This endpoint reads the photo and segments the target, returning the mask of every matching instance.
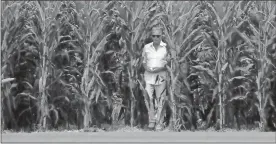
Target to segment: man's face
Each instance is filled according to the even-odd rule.
[[[153,43],[156,44],[160,44],[161,40],[162,32],[160,29],[154,29],[152,32],[152,36],[151,34],[153,41]]]

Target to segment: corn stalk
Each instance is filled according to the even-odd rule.
[[[98,54],[97,53],[98,50],[103,48],[104,47],[104,43],[106,43],[106,37],[105,37],[92,52],[92,56],[90,56],[91,54],[91,48],[88,47],[87,55],[86,68],[85,66],[83,77],[82,76],[81,89],[82,95],[84,99],[82,99],[84,103],[84,111],[85,109],[84,118],[84,127],[87,128],[89,127],[89,123],[91,122],[91,105],[93,102],[97,102],[98,99],[101,93],[101,89],[105,87],[104,83],[103,83],[101,78],[99,77],[97,65],[92,63],[95,62],[97,58],[96,58]],[[95,99],[95,101],[91,101]]]
[[[257,106],[260,117],[259,128],[264,131],[267,127],[267,118],[268,116],[266,111],[266,107],[268,103],[271,99],[271,95],[267,93],[267,89],[269,81],[268,77],[272,74],[271,71],[276,68],[268,57],[268,47],[271,43],[273,38],[273,33],[275,33],[275,22],[272,21],[275,17],[275,6],[271,2],[267,2],[263,3],[254,2],[250,4],[254,7],[249,10],[248,15],[250,19],[249,24],[250,30],[254,33],[250,37],[243,32],[236,30],[239,34],[249,46],[256,49],[251,53],[256,59],[256,63],[258,71],[256,75],[257,92],[256,93],[258,101],[255,105]],[[257,15],[255,16],[252,15]]]
[[[102,89],[106,89],[105,85],[99,75],[98,67],[98,63],[97,62],[99,57],[103,51],[105,43],[106,43],[106,36],[101,39],[99,43],[97,41],[102,34],[103,28],[104,28],[103,21],[99,20],[100,16],[98,12],[97,14],[97,9],[98,5],[94,5],[90,4],[84,8],[84,13],[85,18],[83,22],[87,24],[85,29],[88,31],[86,31],[82,30],[84,34],[89,36],[88,39],[85,39],[85,46],[86,50],[84,54],[85,54],[85,65],[80,86],[81,94],[81,99],[84,104],[84,128],[88,128],[90,123],[92,119],[91,110],[91,106],[95,101],[97,104],[99,96],[102,94]],[[98,43],[96,47],[92,46],[94,42]],[[91,17],[87,14],[89,13],[92,15]],[[88,10],[92,9],[92,11],[91,12]]]
[[[5,29],[3,36],[3,38],[1,38],[1,80],[1,104],[1,128],[4,128],[5,126],[5,115],[9,115],[10,115],[10,119],[15,123],[12,125],[16,125],[15,122],[15,116],[14,116],[12,111],[13,107],[11,102],[12,100],[10,96],[10,90],[11,86],[10,82],[14,81],[16,79],[12,78],[7,78],[8,76],[7,72],[8,72],[9,64],[8,62],[11,55],[13,51],[12,49],[13,48],[8,45],[7,44],[7,40],[9,36],[9,31],[11,30],[9,21],[8,20],[8,16],[11,16],[13,19],[13,15],[10,13],[8,13],[8,8],[18,7],[17,3],[16,3],[12,5],[7,4],[7,6],[4,10],[4,8],[2,8],[2,13],[6,13],[6,18],[4,18],[4,25],[3,29]],[[7,103],[6,101],[7,106],[3,106],[5,97],[7,99]],[[9,114],[5,114],[4,109],[7,109],[8,113]]]
[[[37,8],[39,13],[40,26],[42,31],[42,35],[39,37],[40,57],[40,73],[39,71],[40,75],[38,86],[39,86],[40,106],[40,118],[39,125],[40,123],[42,129],[45,130],[47,127],[47,119],[49,116],[49,107],[47,94],[47,80],[50,73],[51,63],[50,59],[52,55],[54,47],[56,47],[57,46],[57,42],[55,40],[50,42],[49,43],[49,39],[51,39],[51,35],[49,35],[49,33],[52,29],[51,28],[52,23],[53,25],[54,16],[56,16],[58,6],[55,7],[55,12],[54,10],[51,14],[50,11],[45,11],[50,9],[49,8],[45,10],[45,9],[43,4],[42,6],[41,3],[35,2]],[[49,3],[45,3],[48,4],[49,6]]]
[[[128,12],[130,17],[132,17],[132,20],[131,18],[128,26],[131,32],[132,32],[130,36],[131,37],[129,43],[130,41],[130,48],[131,52],[132,52],[136,51],[138,48],[136,46],[138,42],[138,37],[142,35],[138,32],[141,31],[141,25],[144,23],[139,18],[143,13],[144,11],[142,7],[146,4],[145,3],[141,4],[136,2],[131,2],[137,6],[136,8],[131,6],[130,8],[128,5],[129,12]],[[135,72],[137,71],[136,67],[137,63],[137,56],[132,53],[131,54],[130,52],[130,56],[129,69],[127,69],[129,78],[130,91],[131,95],[131,115],[130,124],[132,128],[134,125],[134,112],[136,104],[136,100],[134,92],[135,87],[137,78],[137,74],[135,78]],[[136,25],[135,23],[136,21]]]
[[[275,11],[276,7],[270,2],[266,2],[264,3],[259,3],[259,7],[266,9],[268,11],[262,11],[264,15],[264,17],[259,19],[260,21],[259,25],[260,26],[255,29],[252,25],[253,30],[254,28],[255,36],[253,40],[255,44],[258,44],[257,49],[258,47],[258,62],[259,70],[256,79],[256,81],[258,89],[257,94],[257,98],[259,102],[258,106],[258,110],[260,115],[261,120],[259,124],[259,128],[262,130],[265,130],[267,126],[267,115],[265,111],[265,109],[269,101],[271,95],[268,94],[266,88],[267,87],[269,82],[267,78],[271,73],[272,69],[276,68],[272,63],[270,59],[266,56],[268,55],[267,50],[269,43],[272,32],[274,32],[274,36],[275,34],[275,27],[270,23],[275,23],[273,19],[275,19]]]
[[[219,102],[219,128],[222,129],[225,124],[225,106],[226,94],[227,78],[229,73],[227,71],[229,66],[227,52],[230,48],[234,46],[227,44],[230,40],[234,31],[231,27],[235,24],[230,20],[230,16],[231,18],[235,13],[236,12],[232,9],[237,9],[238,5],[234,2],[228,2],[226,7],[224,7],[225,3],[223,2],[214,2],[213,4],[209,3],[205,3],[208,8],[209,14],[213,15],[213,19],[215,19],[214,24],[212,24],[212,27],[217,28],[212,33],[217,41],[217,46],[215,46],[209,34],[205,32],[204,31],[205,38],[208,44],[216,51],[217,51],[217,57],[215,69],[214,73],[215,75],[214,79],[216,84],[216,87],[217,91],[213,90],[213,96],[218,96]]]
[[[35,51],[38,49],[35,49],[29,45],[28,45],[26,41],[31,39],[32,40],[36,42],[39,39],[40,35],[37,30],[38,29],[40,28],[40,25],[34,25],[34,22],[37,20],[35,16],[36,16],[36,10],[34,4],[34,3],[21,2],[23,3],[14,3],[10,6],[14,6],[12,7],[7,7],[7,10],[11,10],[8,8],[13,8],[13,14],[12,21],[3,21],[7,24],[10,22],[15,22],[19,24],[15,25],[11,24],[11,28],[6,27],[5,32],[9,32],[9,38],[8,42],[12,40],[10,38],[14,39],[15,34],[19,40],[11,45],[10,46],[10,42],[6,43],[7,33],[4,35],[4,42],[2,46],[4,45],[3,49],[4,48],[7,48],[7,54],[4,58],[4,60],[8,65],[4,65],[3,71],[7,68],[11,71],[9,75],[15,75],[13,70],[17,67],[18,68],[17,66],[27,64],[27,62],[20,62],[19,60],[23,59],[25,58],[21,56],[21,51],[26,51],[30,54],[29,50],[33,50]],[[24,92],[19,94],[18,93],[15,97],[15,101],[20,95],[26,96],[30,98],[37,99],[32,96],[27,94],[27,96]],[[15,66],[10,65],[12,62],[12,58],[16,58],[19,64]],[[25,81],[18,80],[19,83],[24,83],[28,85],[31,90],[33,86],[27,81],[29,80]],[[13,99],[12,100],[14,109],[17,109],[17,103],[16,105]],[[12,86],[14,88],[18,87],[16,83],[15,82]],[[18,49],[17,53],[14,48],[18,48]],[[14,96],[11,96],[11,98],[14,98]],[[2,82],[7,81],[6,79]],[[9,101],[11,101],[7,103],[10,103],[12,101],[8,100]],[[23,45],[23,48],[20,47]],[[27,67],[29,66],[28,64]],[[6,73],[5,71],[4,74]]]

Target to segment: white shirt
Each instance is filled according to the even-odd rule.
[[[143,53],[142,52],[143,59],[143,63],[146,63],[147,66],[151,68],[160,67],[164,67],[167,63],[166,59],[168,56],[167,48],[166,47],[166,43],[165,43],[161,41],[160,45],[157,50],[153,45],[153,42],[150,43],[144,46]],[[166,70],[158,73],[153,73],[146,71],[145,70],[144,76],[146,83],[156,85],[158,85],[162,83],[166,80],[167,74]]]

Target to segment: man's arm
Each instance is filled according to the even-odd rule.
[[[142,57],[142,63],[145,70],[149,72],[153,72],[152,71],[146,64],[146,60],[147,60],[145,51],[145,47],[143,48]]]

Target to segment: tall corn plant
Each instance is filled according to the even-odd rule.
[[[46,59],[49,54],[49,50],[47,46],[46,45],[46,38],[45,36],[40,39],[40,46],[42,50],[40,56],[41,59],[42,57],[40,64],[41,75],[39,81],[39,92],[41,99],[40,103],[41,117],[39,124],[41,125],[43,129],[46,129],[47,117],[49,110],[47,100],[46,89],[45,91],[46,86],[46,82],[48,74],[48,69],[49,63]],[[42,23],[40,24],[44,25],[45,23],[45,17],[43,16],[40,18],[42,19]],[[42,27],[42,30],[45,34],[46,29],[45,27]],[[40,11],[40,14],[42,15],[45,13],[42,11]]]
[[[92,5],[92,4],[82,10],[84,15],[85,15],[84,24],[86,24],[86,31],[82,32],[87,36],[88,36],[85,40],[85,49],[86,47],[85,55],[86,53],[85,58],[84,60],[86,65],[84,69],[80,87],[82,99],[84,103],[84,111],[85,109],[84,118],[84,128],[88,128],[91,121],[91,105],[95,102],[97,102],[100,95],[105,87],[105,85],[99,75],[98,67],[98,63],[97,63],[99,55],[102,51],[106,42],[106,37],[100,37],[101,38],[99,43],[98,44],[97,39],[102,35],[102,31],[104,30],[104,25],[102,20],[100,20],[100,16],[101,16],[97,9],[97,5]],[[97,42],[96,46],[91,45],[96,42]],[[87,15],[90,13],[91,16]],[[89,10],[92,9],[91,11]]]
[[[82,15],[79,15],[79,13],[74,2],[63,2],[55,7],[55,17],[54,22],[52,27],[56,31],[51,31],[50,34],[53,35],[51,39],[49,39],[55,42],[53,49],[54,54],[50,55],[51,61],[54,65],[55,70],[52,71],[52,76],[57,78],[51,82],[51,93],[53,94],[53,98],[51,100],[53,107],[52,109],[59,112],[60,116],[65,120],[67,124],[71,123],[72,121],[79,122],[80,116],[78,115],[81,108],[79,101],[79,95],[81,95],[80,84],[84,66],[84,62],[83,60],[85,56],[85,46],[84,42],[87,35],[84,35],[86,31],[84,27],[83,20],[81,19]],[[58,104],[54,101],[61,98],[63,98],[68,102],[61,105]],[[62,88],[62,91],[57,91],[58,88]],[[74,116],[76,116],[77,121],[73,120]]]
[[[15,79],[10,77],[12,74],[11,62],[9,62],[12,55],[16,50],[14,44],[12,48],[12,46],[10,42],[12,38],[12,34],[13,34],[19,29],[18,27],[16,31],[16,27],[11,25],[13,23],[18,20],[18,16],[14,15],[16,9],[18,11],[20,3],[15,3],[11,4],[7,4],[6,7],[2,7],[2,13],[1,17],[2,23],[1,21],[2,26],[1,33],[2,34],[1,39],[1,95],[2,93],[1,100],[1,124],[5,129],[6,121],[6,120],[11,121],[13,122],[12,127],[16,126],[15,117],[12,110],[14,106],[13,105],[13,100],[11,96],[10,97],[10,93],[12,86],[10,82],[14,81]],[[4,5],[2,2],[2,6]]]
[[[101,69],[102,66],[100,60],[101,56],[106,53],[105,49],[108,37],[110,36],[110,32],[112,32],[117,25],[114,16],[116,13],[112,8],[115,2],[110,2],[106,4],[101,2],[88,2],[80,11],[82,19],[80,21],[80,29],[75,29],[76,33],[81,36],[83,41],[85,50],[84,53],[84,60],[83,60],[85,67],[81,75],[81,80],[79,86],[70,85],[71,89],[76,96],[76,98],[81,100],[84,105],[83,109],[84,123],[83,123],[85,128],[88,128],[91,123],[91,119],[99,119],[101,118],[92,117],[94,113],[96,117],[96,112],[92,108],[92,106],[100,106],[101,108],[106,107],[106,105],[102,103],[98,103],[101,96],[107,102],[107,107],[111,107],[111,95],[108,95],[106,84],[100,75],[102,73],[107,73]],[[104,110],[99,110],[103,113]],[[107,117],[111,117],[104,114]]]
[[[234,66],[230,61],[235,59],[243,55],[238,54],[234,57],[227,57],[227,52],[229,48],[235,47],[239,51],[245,44],[234,38],[235,34],[239,34],[250,47],[255,46],[251,43],[252,39],[245,35],[251,35],[240,31],[244,31],[242,26],[243,26],[248,22],[247,19],[241,19],[243,13],[247,14],[249,7],[251,3],[247,3],[242,9],[241,6],[242,2],[237,3],[231,3],[226,10],[225,14],[221,20],[219,17],[220,13],[216,13],[215,8],[208,4],[208,6],[216,18],[219,29],[219,33],[215,35],[218,40],[218,61],[216,67],[216,72],[218,75],[218,88],[220,111],[220,129],[224,125],[224,121],[225,116],[224,112],[225,98],[227,85],[220,85],[225,82],[230,83],[235,79],[240,80],[245,82],[249,80],[250,83],[250,77],[244,77],[247,75],[241,76],[235,76],[234,73],[238,70]],[[259,93],[259,99],[260,103],[266,99],[265,96],[261,99],[260,85],[258,85]],[[259,48],[258,55],[265,54],[265,51]],[[232,16],[234,16],[235,14],[238,19],[231,20],[227,18]],[[259,83],[258,78],[262,77],[263,70],[257,77],[257,84]],[[230,71],[227,73],[232,75],[232,77],[226,76],[221,74],[227,74],[225,70]],[[261,105],[259,108],[259,114],[261,115],[265,112],[262,111]],[[265,116],[261,116],[261,117],[265,124]],[[222,77],[227,78],[231,78],[227,81],[225,78],[223,81]],[[256,29],[252,29],[251,31],[257,32]],[[233,26],[235,26],[234,29],[228,29]],[[264,67],[264,62],[260,65]],[[233,9],[237,10],[234,14]],[[249,92],[249,90],[246,90],[247,95]],[[270,12],[274,10],[271,7]],[[251,29],[253,24],[250,24]],[[247,67],[248,70],[251,67]],[[259,43],[261,41],[259,38]],[[220,7],[219,5],[217,9]],[[255,42],[257,42],[255,38]],[[263,102],[264,104],[267,102]],[[263,67],[260,68],[263,69]],[[243,69],[238,69],[241,70]]]
[[[38,88],[39,100],[39,111],[40,113],[39,124],[43,130],[47,129],[47,118],[50,118],[50,111],[54,110],[55,115],[56,119],[56,124],[59,116],[57,111],[56,110],[49,107],[49,100],[51,100],[51,95],[49,95],[49,85],[48,80],[53,68],[53,65],[51,61],[51,57],[52,57],[54,53],[54,49],[57,45],[58,43],[56,38],[55,40],[57,33],[54,31],[56,31],[55,27],[54,27],[56,23],[55,18],[58,12],[58,5],[53,7],[52,8],[49,2],[44,3],[34,2],[38,11],[38,16],[37,16],[39,20],[37,24],[38,25],[42,28],[37,31],[35,31],[38,36],[39,44],[40,49],[39,50],[40,57],[39,72]]]
[[[20,105],[24,105],[28,107],[27,109],[21,111],[17,110],[15,111],[20,111],[20,114],[18,114],[18,120],[22,114],[27,110],[32,114],[32,105],[29,101],[38,99],[35,97],[34,88],[34,82],[33,75],[35,75],[35,70],[38,62],[35,60],[39,57],[38,53],[39,49],[39,39],[41,36],[41,29],[38,16],[39,12],[36,8],[34,3],[22,2],[20,6],[19,3],[13,3],[19,6],[18,8],[14,7],[14,13],[15,15],[12,20],[14,22],[18,22],[17,25],[10,24],[11,28],[10,34],[15,34],[19,40],[12,45],[8,44],[11,42],[6,43],[9,49],[8,51],[10,54],[8,55],[11,59],[10,63],[12,63],[13,59],[22,62],[9,69],[11,74],[17,77],[18,85],[14,83],[13,87],[18,89],[17,93],[14,100],[18,102],[15,104],[15,108]],[[19,99],[23,97],[29,99],[27,104],[25,103],[27,99]],[[18,52],[12,50],[18,46]],[[6,28],[7,32],[10,30]],[[10,61],[6,58],[7,62]],[[27,67],[26,70],[23,66]],[[19,71],[22,74],[18,74]],[[24,87],[22,90],[22,86]],[[24,71],[27,70],[28,72]]]
[[[50,122],[51,121],[47,122],[47,118],[52,121],[54,120],[50,113],[54,113],[55,118],[55,122],[51,124],[57,125],[60,117],[65,115],[62,109],[62,105],[58,105],[55,103],[57,99],[63,98],[67,101],[69,101],[68,96],[54,96],[59,92],[53,92],[53,85],[56,85],[56,82],[63,84],[62,78],[64,75],[67,67],[65,65],[59,65],[59,64],[56,58],[58,53],[60,55],[60,50],[61,45],[65,45],[69,46],[61,55],[61,59],[65,58],[65,63],[67,62],[70,52],[74,54],[77,50],[74,49],[76,46],[74,45],[76,40],[67,40],[68,36],[66,32],[70,31],[70,28],[66,27],[71,24],[75,26],[77,25],[72,17],[75,13],[71,12],[68,17],[64,18],[62,14],[58,13],[61,11],[65,12],[66,10],[70,11],[70,10],[74,11],[74,5],[69,5],[72,6],[67,8],[61,3],[55,3],[58,5],[53,5],[48,2],[44,3],[40,3],[36,2],[37,9],[39,10],[39,24],[41,28],[41,32],[38,30],[37,35],[41,34],[39,38],[40,52],[40,61],[38,87],[38,92],[40,97],[38,107],[39,105],[40,118],[39,123],[42,127],[40,128],[46,129]],[[56,70],[54,68],[66,67],[60,71]],[[56,73],[60,74],[53,80]],[[74,37],[74,33],[70,33],[70,36]],[[66,90],[62,91],[66,93]],[[73,48],[73,50],[68,48]]]
[[[192,53],[195,50],[202,44],[202,42],[196,43],[203,37],[200,33],[202,27],[199,27],[193,30],[193,25],[197,24],[196,20],[197,16],[200,11],[200,7],[199,3],[193,2],[184,2],[187,4],[182,8],[180,2],[175,3],[171,2],[166,2],[165,12],[167,16],[166,19],[162,19],[163,26],[165,27],[165,36],[168,43],[172,59],[169,67],[167,67],[169,71],[170,79],[168,82],[168,88],[170,99],[170,105],[172,112],[171,126],[175,126],[174,129],[180,129],[181,126],[184,126],[183,118],[186,117],[190,126],[195,127],[192,123],[193,111],[193,100],[189,96],[191,92],[190,90],[190,86],[188,82],[188,58]],[[186,91],[180,90],[184,88]]]
[[[223,84],[225,80],[223,78],[223,74],[228,65],[226,51],[228,46],[227,45],[227,41],[231,35],[231,28],[233,25],[233,21],[230,21],[229,17],[234,14],[233,13],[234,3],[229,3],[227,8],[226,6],[224,11],[218,7],[215,8],[211,3],[206,2],[205,5],[208,10],[210,13],[209,14],[214,19],[216,23],[214,26],[217,26],[217,29],[214,30],[213,33],[217,42],[217,47],[213,42],[213,41],[208,33],[204,33],[206,39],[210,47],[212,47],[216,52],[217,50],[217,59],[214,73],[212,74],[214,79],[216,83],[216,87],[213,92],[213,96],[218,96],[219,104],[219,122],[219,126],[221,129],[223,128],[225,112],[224,110],[225,92],[224,86]],[[221,6],[224,4],[221,2],[213,2]],[[221,13],[218,13],[218,10],[220,10]]]
[[[209,31],[203,32],[205,39],[205,47],[210,48],[217,53],[214,57],[216,61],[214,69],[206,69],[203,65],[196,68],[207,73],[214,83],[213,94],[213,99],[219,98],[218,99],[219,110],[218,108],[217,112],[219,112],[219,128],[222,129],[225,123],[225,109],[226,97],[228,89],[227,88],[229,84],[234,79],[239,79],[246,80],[245,77],[238,76],[234,76],[235,71],[232,69],[236,69],[233,64],[233,60],[237,59],[237,55],[233,57],[229,57],[229,55],[227,55],[228,51],[234,47],[239,47],[237,39],[232,39],[235,33],[235,29],[240,27],[239,26],[244,22],[229,18],[235,15],[239,17],[241,15],[240,11],[237,12],[233,9],[238,9],[239,3],[233,2],[216,2],[212,3],[207,2],[202,4],[206,9],[207,15],[213,20],[210,25],[212,31],[208,32]],[[238,26],[233,29],[232,27],[236,25],[236,23],[239,23]]]
[[[217,10],[222,12],[221,14],[225,14],[225,16],[232,17],[235,15],[236,19],[232,19],[228,18],[227,23],[229,28],[230,26],[235,27],[227,30],[223,33],[228,33],[224,37],[226,44],[225,46],[224,57],[225,62],[222,68],[223,80],[224,83],[223,88],[223,112],[228,111],[228,112],[233,111],[231,118],[229,115],[223,115],[223,120],[222,118],[223,125],[228,125],[236,119],[236,122],[239,129],[240,125],[239,121],[241,117],[239,119],[239,111],[244,112],[244,107],[251,108],[255,107],[252,103],[248,103],[242,106],[238,103],[249,102],[251,101],[250,97],[252,88],[249,87],[253,84],[251,79],[252,75],[252,71],[251,70],[253,65],[245,61],[251,56],[246,52],[247,46],[246,42],[242,40],[237,31],[237,29],[245,31],[244,27],[245,27],[247,23],[243,17],[247,10],[250,3],[239,2],[237,3],[215,3],[214,5]],[[218,8],[225,6],[228,10],[224,12]],[[249,113],[245,116],[249,118]],[[228,121],[231,119],[233,121]]]
[[[275,67],[268,56],[269,46],[274,42],[272,42],[275,37],[275,5],[271,2],[267,2],[261,3],[257,2],[253,2],[252,5],[254,4],[248,13],[249,17],[249,23],[250,29],[255,34],[248,36],[244,33],[240,32],[240,34],[248,44],[251,47],[255,48],[253,54],[255,57],[257,70],[258,70],[256,77],[257,90],[256,95],[257,95],[258,103],[256,103],[260,117],[259,129],[264,130],[267,128],[267,117],[268,117],[266,108],[269,103],[273,105],[271,98],[272,94],[268,92],[267,88],[269,85],[270,81],[269,77],[275,69]]]

